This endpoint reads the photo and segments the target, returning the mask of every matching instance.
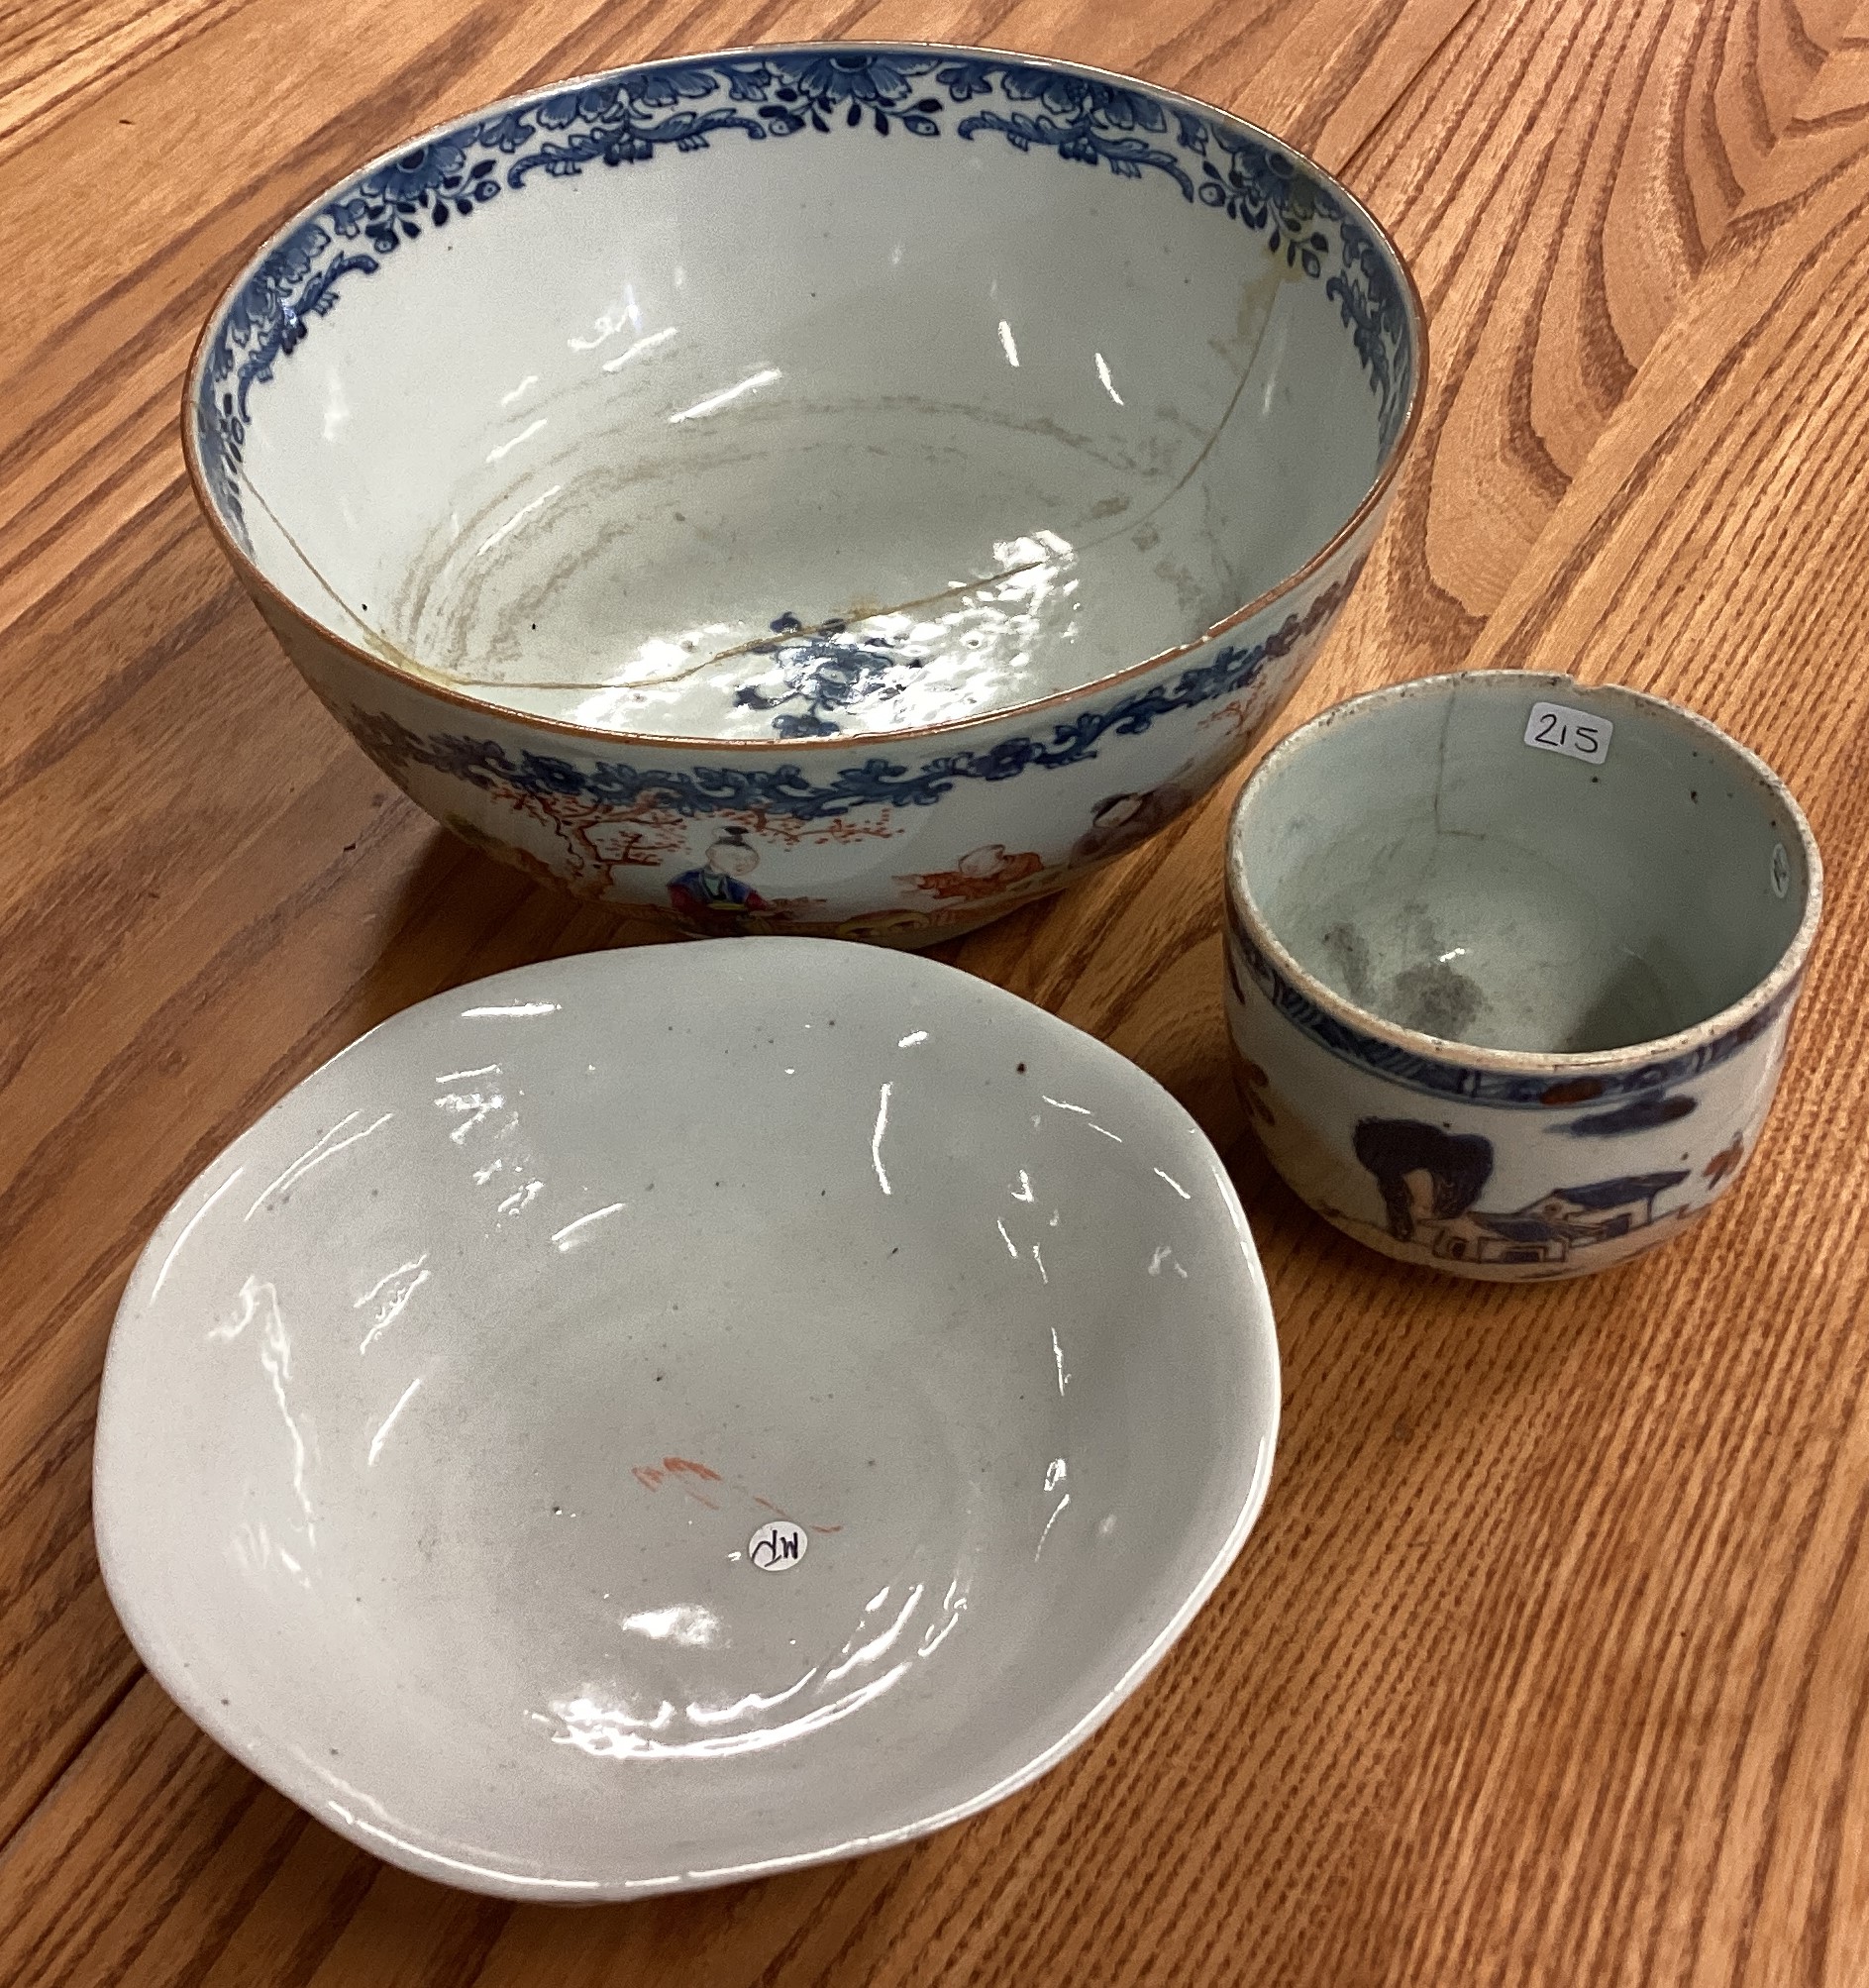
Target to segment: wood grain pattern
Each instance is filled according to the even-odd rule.
[[[1869,679],[1858,665],[1869,630],[1869,5],[1836,0],[1182,0],[1119,13],[1079,0],[639,0],[366,8],[361,0],[22,0],[0,25],[0,1981],[230,1984],[945,1983],[1855,1983],[1869,1978],[1869,1052],[1858,1019],[1869,996]],[[949,956],[1099,1033],[1165,1081],[1227,1150],[1262,1244],[1287,1363],[1287,1418],[1273,1498],[1242,1561],[1150,1685],[1073,1761],[990,1815],[902,1851],[696,1898],[578,1913],[506,1908],[387,1871],[253,1781],[141,1678],[98,1584],[88,1524],[89,1426],[111,1310],[147,1230],[190,1176],[268,1101],[363,1027],[428,993],[529,959],[638,939],[626,919],[536,890],[442,836],[348,746],[265,638],[193,512],[174,436],[179,375],[198,321],[253,240],[352,162],[427,122],[532,80],[675,50],[819,33],[976,40],[1131,67],[1259,117],[1338,169],[1397,229],[1430,305],[1435,367],[1421,441],[1368,576],[1290,719],[1369,683],[1465,664],[1570,670],[1681,696],[1771,757],[1804,798],[1829,862],[1830,909],[1780,1108],[1744,1187],[1684,1245],[1580,1286],[1471,1290],[1381,1263],[1312,1220],[1267,1173],[1230,1094],[1218,994],[1218,858],[1225,793],[1092,884],[948,948]]]

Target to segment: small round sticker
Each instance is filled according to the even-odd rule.
[[[753,1534],[748,1546],[748,1557],[754,1567],[767,1572],[787,1572],[803,1559],[808,1547],[808,1536],[803,1527],[787,1520],[777,1520],[763,1525]]]
[[[1770,880],[1775,895],[1782,899],[1787,895],[1791,877],[1791,868],[1787,850],[1781,842],[1774,846],[1771,859]]]

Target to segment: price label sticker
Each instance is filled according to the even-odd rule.
[[[1568,756],[1587,764],[1600,765],[1606,762],[1614,727],[1610,720],[1575,707],[1541,701],[1533,703],[1522,739],[1525,745]]]

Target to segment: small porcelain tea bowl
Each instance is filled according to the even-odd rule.
[[[905,1840],[987,1806],[1063,1758],[1142,1681],[1232,1562],[1265,1497],[1279,1413],[1278,1358],[1266,1289],[1239,1203],[1212,1148],[1176,1101],[1120,1055],[1009,994],[912,954],[762,937],[558,959],[481,982],[401,1012],[304,1081],[206,1171],[158,1227],[124,1296],[105,1364],[93,1498],[101,1567],[124,1625],[156,1679],[213,1737],[327,1824],[373,1852],[445,1883],[576,1903],[721,1883]]]
[[[1767,766],[1698,715],[1634,690],[1519,672],[1471,673],[1405,682],[1338,705],[1280,743],[1241,790],[1228,833],[1228,1009],[1242,1092],[1272,1161],[1300,1197],[1347,1233],[1394,1257],[1484,1280],[1516,1281],[1572,1276],[1617,1264],[1673,1236],[1730,1186],[1754,1148],[1773,1097],[1821,902],[1820,858],[1799,806]]]
[[[551,86],[458,119],[357,171],[281,228],[235,281],[209,321],[191,370],[182,429],[196,490],[224,549],[296,665],[378,764],[440,820],[525,870],[707,932],[827,932],[920,943],[979,924],[1129,848],[1202,793],[1241,755],[1299,680],[1370,548],[1418,409],[1426,350],[1407,272],[1377,223],[1328,175],[1253,126],[1166,90],[1063,62],[921,45],[829,44],[689,56]]]

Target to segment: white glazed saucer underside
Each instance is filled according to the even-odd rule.
[[[1226,1178],[1192,1120],[1121,1058],[1008,995],[925,961],[819,942],[757,939],[568,960],[511,974],[408,1010],[305,1082],[205,1173],[157,1231],[130,1286],[111,1344],[97,1439],[99,1552],[117,1609],[155,1675],[213,1735],[327,1823],[385,1856],[447,1881],[521,1896],[586,1900],[707,1883],[900,1839],[990,1802],[1061,1756],[1132,1689],[1232,1559],[1264,1492],[1277,1416],[1277,1357],[1258,1264]],[[782,1572],[761,1568],[772,1526],[799,1542]]]
[[[781,722],[884,733],[974,716],[1088,683],[1189,642],[1301,569],[1355,513],[1380,469],[1379,404],[1328,285],[1154,169],[1131,178],[992,136],[882,139],[867,125],[756,145],[718,133],[704,151],[529,183],[345,279],[339,302],[251,393],[244,503],[259,568],[306,614],[343,639],[509,708],[602,729],[704,737],[787,737]]]

